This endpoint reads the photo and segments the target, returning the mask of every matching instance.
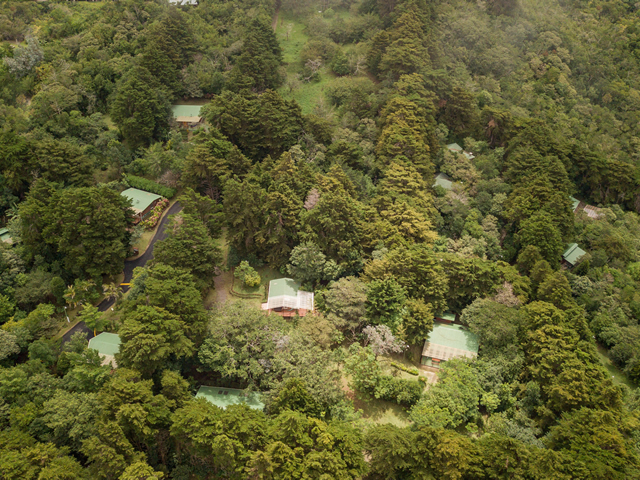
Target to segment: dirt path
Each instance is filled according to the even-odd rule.
[[[277,29],[278,20],[279,16],[280,3],[278,0],[276,3],[276,9],[273,17],[272,26],[274,33]]]

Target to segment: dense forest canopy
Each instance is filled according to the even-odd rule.
[[[640,5],[624,0],[264,0],[179,2],[136,0],[99,1],[7,0],[0,3],[0,465],[0,478],[15,479],[549,479],[640,479]],[[447,326],[477,341],[473,355],[459,354],[437,365],[422,350]],[[269,281],[285,278],[315,307],[280,316],[269,305]],[[242,402],[225,407],[196,394],[202,386],[261,402],[258,409]],[[86,342],[101,331],[120,339],[111,364]]]

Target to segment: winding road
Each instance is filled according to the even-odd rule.
[[[154,236],[151,240],[147,249],[140,257],[130,261],[125,261],[124,268],[124,279],[122,283],[130,283],[132,278],[134,269],[138,267],[144,267],[148,261],[153,258],[153,252],[154,244],[158,241],[164,240],[167,235],[166,230],[166,225],[170,216],[180,212],[182,208],[179,202],[175,202],[164,215]],[[84,322],[80,322],[62,336],[62,343],[68,342],[73,334],[77,332],[83,332],[87,333],[87,338],[91,338],[94,336],[92,330],[88,328]],[[98,306],[99,311],[106,311],[114,304],[115,300],[111,299],[104,299]],[[125,292],[130,288],[126,285],[121,288]]]

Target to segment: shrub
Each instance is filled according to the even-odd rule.
[[[401,406],[410,407],[417,403],[421,396],[424,386],[419,382],[415,380],[396,378],[389,376],[380,376],[375,391],[375,397],[381,399],[395,402]]]
[[[167,198],[168,199],[172,198],[176,194],[176,189],[164,186],[157,183],[153,181],[140,177],[133,175],[126,175],[126,180],[129,186],[157,194]]]
[[[245,286],[249,288],[259,286],[261,281],[260,275],[256,271],[253,267],[251,267],[247,261],[242,261],[236,268],[234,272],[234,277],[242,281]]]
[[[412,375],[418,376],[419,374],[419,370],[415,367],[408,367],[403,364],[391,361],[391,365],[394,367],[398,369],[406,372]]]
[[[165,198],[160,200],[150,213],[149,217],[140,223],[141,226],[148,230],[152,229],[156,226],[162,215],[163,210],[169,205],[169,201]]]

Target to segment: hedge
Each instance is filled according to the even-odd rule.
[[[412,375],[418,376],[419,374],[419,370],[415,367],[408,367],[400,363],[399,363],[392,361],[391,364],[394,367],[398,369],[406,372]]]
[[[170,200],[176,193],[176,189],[164,186],[152,181],[145,178],[132,175],[126,175],[125,177],[127,182],[131,187],[136,188],[160,195]]]

